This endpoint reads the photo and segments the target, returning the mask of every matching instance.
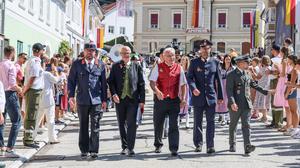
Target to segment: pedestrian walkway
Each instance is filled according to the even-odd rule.
[[[35,154],[45,146],[48,142],[48,135],[46,131],[45,130],[42,134],[38,134],[37,139],[37,140],[39,143],[40,148],[38,149],[29,148],[24,146],[23,145],[23,140],[22,142],[23,136],[23,130],[20,130],[16,143],[15,148],[16,153],[21,156],[19,157],[21,158],[7,158],[4,156],[0,156],[0,163],[5,163],[6,167],[11,168],[17,168],[21,166],[26,162]],[[71,123],[71,119],[72,120],[76,118],[74,117],[72,118],[70,118],[70,120],[66,120],[65,125],[56,125],[56,130],[58,134],[62,129],[66,127],[67,124]],[[11,125],[8,118],[6,121],[8,122],[4,133],[5,140],[7,143],[7,140],[9,133]]]
[[[104,118],[101,120],[100,143],[100,151],[98,160],[94,161],[82,161],[80,158],[80,152],[78,148],[78,131],[79,127],[77,119],[68,125],[59,135],[60,144],[54,145],[47,145],[32,158],[29,163],[26,163],[23,167],[27,168],[71,167],[69,168],[95,167],[118,168],[131,168],[135,167],[142,168],[152,168],[156,167],[171,168],[198,168],[196,167],[231,168],[237,167],[242,168],[264,168],[285,167],[300,168],[300,141],[282,135],[274,130],[267,129],[260,123],[252,123],[252,133],[253,144],[257,146],[256,151],[249,157],[244,156],[241,132],[239,128],[237,139],[238,140],[237,149],[237,153],[232,153],[228,152],[228,126],[222,127],[217,124],[216,133],[216,155],[212,156],[207,156],[205,146],[202,153],[194,153],[192,137],[193,129],[185,129],[185,125],[181,125],[180,136],[180,142],[179,157],[175,158],[170,156],[167,139],[164,140],[164,145],[160,154],[155,154],[153,145],[154,139],[153,123],[152,120],[153,96],[148,93],[145,108],[143,125],[138,128],[136,145],[135,149],[136,157],[132,158],[125,156],[120,156],[119,153],[121,151],[118,127],[114,110],[104,114]]]

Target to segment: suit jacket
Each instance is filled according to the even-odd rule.
[[[196,96],[192,94],[192,105],[195,106],[200,106],[211,105],[216,104],[217,99],[222,100],[223,99],[222,86],[222,81],[220,71],[220,66],[219,62],[216,58],[212,57],[208,57],[210,58],[206,61],[204,61],[200,58],[196,58],[192,60],[188,71],[187,78],[191,91],[195,90],[193,89],[197,89],[200,91],[200,95]],[[218,89],[217,93],[216,92],[216,88]],[[217,94],[217,98],[216,97],[216,93]]]
[[[253,88],[265,95],[267,95],[268,91],[259,86],[258,85],[251,77],[251,76],[246,73],[243,75],[241,71],[237,68],[236,69],[230,72],[227,77],[226,88],[228,99],[228,106],[231,110],[231,105],[235,103],[237,104],[239,108],[245,108],[249,109],[253,108],[250,96],[250,88]]]
[[[69,75],[68,80],[68,85],[69,97],[74,97],[76,88],[77,88],[76,95],[77,104],[82,105],[98,105],[102,103],[107,101],[107,86],[105,66],[101,61],[95,60],[95,61],[94,65],[90,71],[88,67],[87,69],[87,64],[84,59],[79,59],[73,62]]]
[[[145,103],[145,82],[144,80],[142,67],[137,63],[133,62],[131,62],[129,70],[129,81],[132,98],[141,103]],[[112,95],[116,94],[121,98],[122,93],[124,85],[126,67],[123,61],[120,61],[113,64],[108,81],[110,90]]]

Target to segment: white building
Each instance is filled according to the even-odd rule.
[[[134,27],[134,17],[132,16],[127,17],[123,16],[118,16],[118,12],[116,3],[111,3],[113,4],[105,5],[102,7],[104,11],[105,15],[105,17],[103,21],[102,22],[105,26],[105,30],[104,41],[107,42],[121,36],[127,36],[129,40],[129,41],[133,41]]]

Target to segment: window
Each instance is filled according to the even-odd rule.
[[[23,52],[23,42],[18,40],[17,43],[17,54],[19,54]]]
[[[174,29],[178,29],[182,28],[182,12],[174,12],[173,15],[173,26],[172,26]]]
[[[24,11],[25,9],[24,0],[20,0],[19,5],[19,7],[23,9]]]
[[[250,24],[252,9],[241,9],[241,27],[242,29],[246,29],[250,28]]]
[[[32,15],[34,15],[34,1],[33,0],[29,0],[29,8],[28,12]]]
[[[124,27],[120,27],[120,34],[121,34],[125,35],[126,31],[126,28]]]
[[[65,21],[64,13],[61,9],[61,34],[64,35]]]
[[[28,45],[28,52],[27,50],[28,57],[31,57],[32,55],[32,46],[30,45]]]
[[[150,42],[149,45],[149,49],[150,53],[153,53],[157,51],[157,42]]]
[[[243,20],[242,25],[243,23],[243,28],[250,28],[250,18],[251,16],[250,12],[247,12],[243,13]]]
[[[217,10],[217,29],[223,28],[227,28],[227,16],[228,10]]]
[[[44,11],[43,13],[44,9],[44,2],[43,1],[45,0],[40,0],[40,11],[39,12],[40,16],[39,17],[41,21],[43,18]]]
[[[55,19],[55,28],[58,32],[59,30],[59,8],[57,4],[56,6]]]
[[[52,0],[47,0],[47,25],[50,25],[51,24],[50,17],[51,16],[50,13],[51,15],[50,10],[51,2],[50,1]]]
[[[108,29],[108,33],[113,34],[114,34],[114,26],[109,26]]]
[[[226,45],[225,42],[218,42],[217,45],[217,51],[223,53],[225,53],[226,49]]]
[[[149,18],[150,22],[150,28],[153,29],[158,29],[159,27],[159,11],[150,11],[150,15],[149,13],[150,20]]]

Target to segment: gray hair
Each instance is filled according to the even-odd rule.
[[[163,53],[165,55],[167,53],[171,53],[169,54],[175,55],[175,49],[170,47],[168,48],[166,48]]]

